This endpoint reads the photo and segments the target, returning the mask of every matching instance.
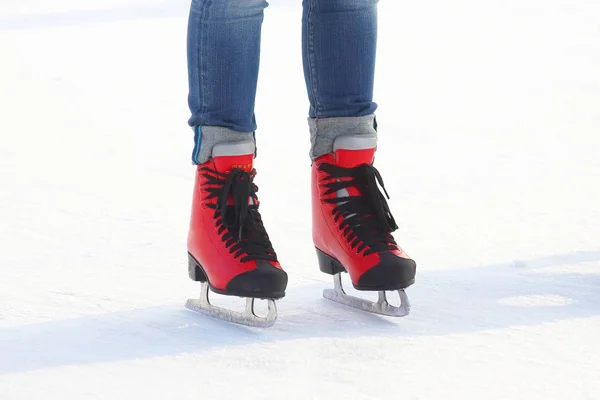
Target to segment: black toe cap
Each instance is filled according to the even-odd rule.
[[[284,297],[288,281],[288,276],[286,272],[273,266],[268,261],[257,261],[257,268],[253,270],[243,273],[234,277],[228,284],[226,288],[227,294],[245,297],[249,297],[265,299],[275,299]]]
[[[360,278],[355,288],[358,290],[365,290],[369,291],[380,290],[394,290],[405,289],[414,283],[416,272],[416,264],[414,260],[399,257],[389,252],[380,253],[380,262],[376,265],[364,273]]]

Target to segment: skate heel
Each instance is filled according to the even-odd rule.
[[[334,275],[345,271],[345,269],[340,262],[336,260],[330,256],[316,248],[317,256],[320,269],[323,272],[330,275]]]
[[[198,282],[207,282],[207,277],[200,265],[189,252],[188,254],[188,273],[191,280]]]

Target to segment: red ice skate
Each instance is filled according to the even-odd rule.
[[[202,291],[200,299],[191,299],[185,304],[189,308],[228,321],[254,326],[271,326],[277,317],[274,300],[284,297],[288,278],[279,263],[258,211],[257,187],[253,182],[256,172],[253,168],[254,142],[247,141],[217,144],[213,149],[213,157],[205,163],[197,166],[188,243],[189,275],[191,279],[202,282]],[[208,300],[208,288],[216,293],[247,298],[246,311],[240,313],[214,306]],[[269,311],[266,317],[258,317],[254,312],[254,302],[256,298],[269,300]]]
[[[377,140],[375,136],[345,135],[334,140],[334,153],[321,156],[312,164],[312,200],[313,238],[321,271],[334,276],[334,289],[324,290],[324,296],[336,302],[375,313],[393,316],[406,316],[409,312],[410,306],[404,290],[415,282],[416,264],[398,245],[391,234],[397,226],[384,197],[378,189],[378,183],[387,196],[380,173],[374,168],[373,163]],[[341,285],[341,272],[348,272],[355,289],[362,291],[379,291],[379,302],[374,302],[347,295]],[[398,307],[390,305],[387,300],[385,291],[398,291],[402,304]]]

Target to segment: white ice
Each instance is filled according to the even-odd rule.
[[[257,109],[258,133],[257,181],[263,217],[280,259],[291,279],[287,296],[280,303],[277,325],[265,330],[233,326],[185,310],[184,299],[198,295],[200,287],[188,279],[185,246],[194,169],[191,165],[192,134],[187,125],[186,25],[189,1],[95,0],[1,0],[0,13],[0,399],[191,399],[600,399],[600,3],[596,0],[467,0],[381,1],[376,90],[380,138],[376,164],[392,197],[389,203],[399,225],[395,238],[418,263],[417,283],[408,290],[413,313],[402,320],[371,315],[339,306],[320,297],[323,289],[332,286],[331,278],[319,272],[310,234],[307,102],[302,73],[300,37],[300,0],[273,0],[266,13]],[[217,304],[243,308],[242,299],[217,298]]]

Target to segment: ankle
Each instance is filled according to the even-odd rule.
[[[342,117],[320,118],[309,118],[308,121],[310,132],[311,143],[310,156],[313,161],[323,155],[334,152],[334,143],[339,137],[347,135],[356,136],[362,136],[374,138],[375,144],[377,140],[376,119],[374,114],[358,117]]]
[[[194,129],[194,147],[192,155],[192,162],[196,165],[202,164],[208,161],[213,155],[213,148],[217,145],[221,147],[229,143],[248,142],[252,142],[254,145],[254,153],[256,150],[254,132],[241,132],[235,131],[229,128],[216,126],[196,126]]]

